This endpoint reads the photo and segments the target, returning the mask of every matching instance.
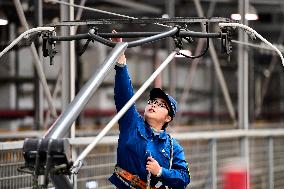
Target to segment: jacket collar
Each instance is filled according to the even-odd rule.
[[[146,139],[152,138],[153,134],[154,136],[153,130],[152,130],[150,125],[149,125],[145,120],[143,125],[139,125],[138,128],[139,133],[140,131],[141,136],[145,138]],[[159,139],[161,139],[165,140],[167,138],[167,134],[166,130],[163,130],[159,135]]]

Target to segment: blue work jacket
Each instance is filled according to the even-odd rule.
[[[153,131],[149,125],[137,111],[137,110],[134,104],[130,108],[119,121],[119,128],[120,132],[118,141],[117,156],[117,165],[126,170],[134,175],[138,175],[145,183],[147,179],[147,173],[146,168],[147,158],[151,155],[159,164],[162,168],[162,175],[159,177],[151,176],[151,186],[153,186],[160,180],[164,185],[174,189],[184,189],[190,181],[189,171],[187,162],[185,160],[183,149],[174,138],[173,140],[173,155],[172,168],[169,170],[170,163],[171,139],[169,135],[166,131],[163,132],[158,135],[154,135]],[[126,64],[124,67],[115,66],[116,72],[114,94],[115,103],[117,111],[121,110],[123,107],[134,94],[133,89]],[[117,188],[122,189],[130,188],[114,174],[109,179]]]

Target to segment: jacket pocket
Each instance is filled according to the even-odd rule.
[[[165,148],[163,148],[159,150],[159,152],[161,155],[161,159],[160,163],[161,161],[161,166],[167,168],[169,167],[170,161],[170,151],[167,149]]]

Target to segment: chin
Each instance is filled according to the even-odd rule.
[[[148,119],[151,119],[155,117],[155,115],[150,113],[146,113],[144,114],[144,118],[147,122]]]

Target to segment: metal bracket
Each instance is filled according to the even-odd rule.
[[[224,28],[221,28],[222,33],[221,34],[221,53],[225,53],[229,56],[231,54],[232,50],[232,40],[231,42],[232,36],[232,29],[227,27],[222,27]]]
[[[23,147],[23,154],[25,161],[25,166],[18,168],[18,171],[28,173],[33,175],[35,185],[47,188],[49,180],[50,175],[71,175],[70,169],[72,165],[71,158],[71,153],[69,141],[66,139],[60,139],[44,138],[42,139],[25,139]],[[38,182],[38,176],[44,177],[44,182]]]
[[[57,52],[55,49],[55,47],[56,41],[48,40],[54,36],[56,36],[56,32],[54,31],[51,32],[47,32],[43,33],[43,42],[42,49],[44,58],[45,57],[49,56],[50,58],[50,65],[53,65],[53,61],[54,57]]]

